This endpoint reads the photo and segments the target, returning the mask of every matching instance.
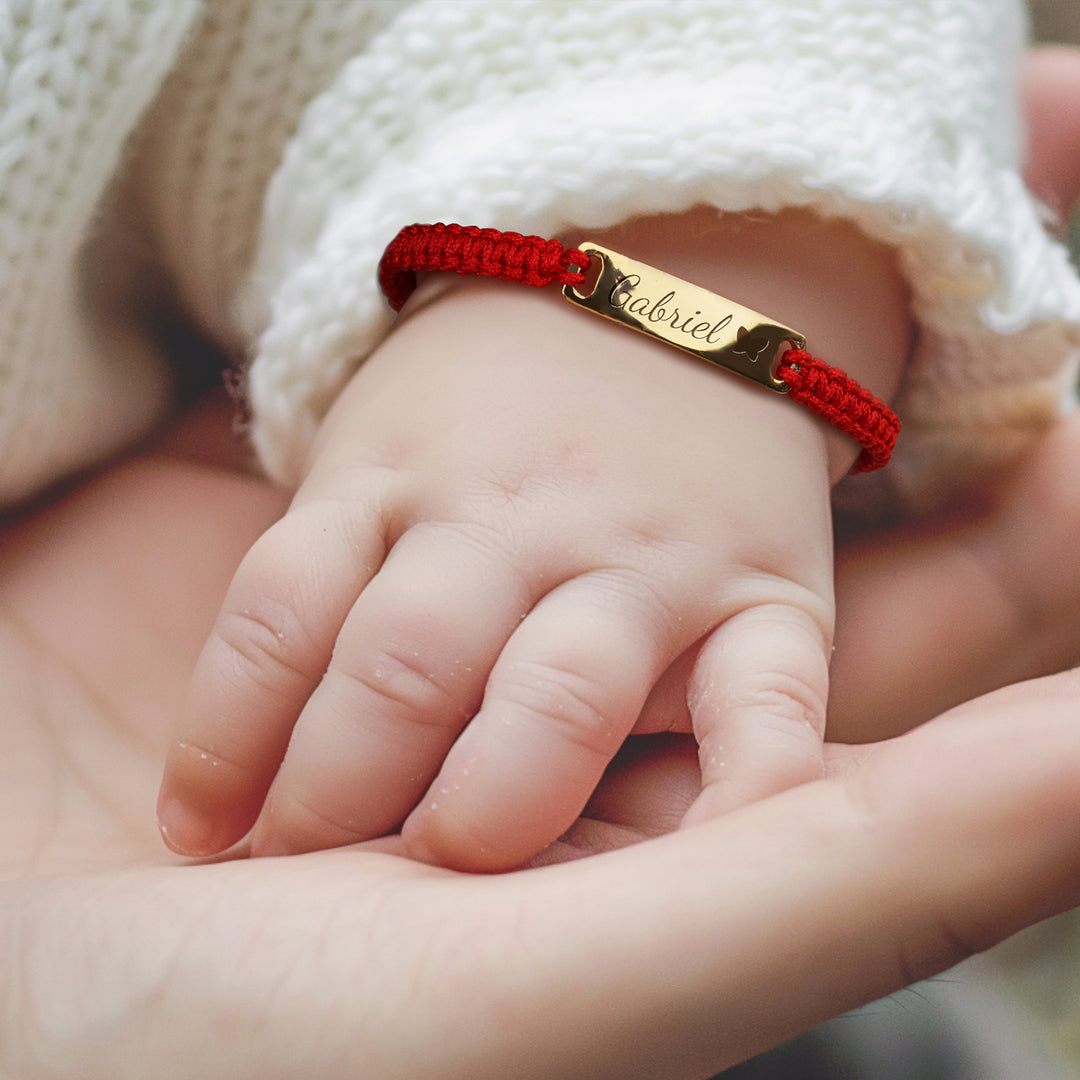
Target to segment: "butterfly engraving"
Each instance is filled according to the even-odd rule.
[[[737,355],[745,355],[751,363],[756,363],[762,355],[771,346],[771,335],[763,331],[751,332],[744,327],[740,326],[737,333],[737,345],[732,347],[731,352]]]

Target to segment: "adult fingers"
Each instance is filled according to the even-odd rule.
[[[836,576],[837,628],[831,675],[828,732],[830,740],[866,742],[899,733],[963,701],[1003,685],[1059,670],[1080,661],[1080,562],[1075,555],[1080,527],[1080,413],[1059,422],[1033,453],[1002,478],[989,503],[963,517],[925,520],[839,547]]]
[[[1033,192],[1065,220],[1071,215],[1080,192],[1080,50],[1063,46],[1048,46],[1030,50],[1024,71],[1023,88],[1028,140],[1025,177]]]

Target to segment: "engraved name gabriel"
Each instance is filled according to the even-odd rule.
[[[722,345],[731,339],[729,327],[734,317],[729,313],[715,322],[701,318],[702,310],[695,310],[690,316],[682,312],[675,306],[676,294],[672,289],[656,300],[633,293],[641,281],[639,274],[620,274],[609,295],[608,302],[612,308],[633,314],[641,321],[664,325],[707,345]],[[754,364],[770,345],[772,336],[767,333],[753,333],[740,325],[736,337],[739,347],[731,351],[745,356]]]

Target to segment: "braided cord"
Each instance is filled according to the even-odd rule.
[[[584,282],[590,261],[585,253],[577,249],[567,249],[556,240],[487,228],[451,224],[411,225],[403,229],[386,249],[379,265],[379,285],[394,311],[399,311],[416,287],[416,271],[450,271],[465,275],[479,275],[541,288],[553,283],[579,285]]]
[[[901,427],[899,419],[887,405],[838,368],[832,367],[803,350],[790,349],[783,353],[776,376],[788,385],[790,397],[855,439],[864,447],[850,472],[858,473],[879,469],[888,463]]]

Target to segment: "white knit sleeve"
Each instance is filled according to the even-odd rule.
[[[94,305],[114,267],[87,264],[86,241],[95,230],[101,200],[139,116],[158,87],[196,13],[195,0],[8,0],[0,5],[0,503],[14,503],[75,468],[88,464],[144,431],[160,413],[169,395],[169,381],[162,361],[134,336],[131,324]]]
[[[415,221],[450,221],[574,238],[578,229],[604,227],[640,213],[677,212],[702,203],[727,212],[800,206],[852,220],[872,237],[894,246],[911,288],[920,337],[897,406],[906,425],[891,473],[893,485],[914,494],[1018,452],[1060,407],[1074,378],[1080,291],[1062,249],[1046,235],[1038,207],[1021,184],[1016,71],[1025,33],[1017,0],[677,0],[487,2],[425,0],[404,8],[305,110],[269,186],[243,317],[246,333],[257,343],[249,379],[256,444],[272,474],[294,481],[314,430],[342,382],[385,333],[391,318],[374,285],[379,253],[400,227]]]

